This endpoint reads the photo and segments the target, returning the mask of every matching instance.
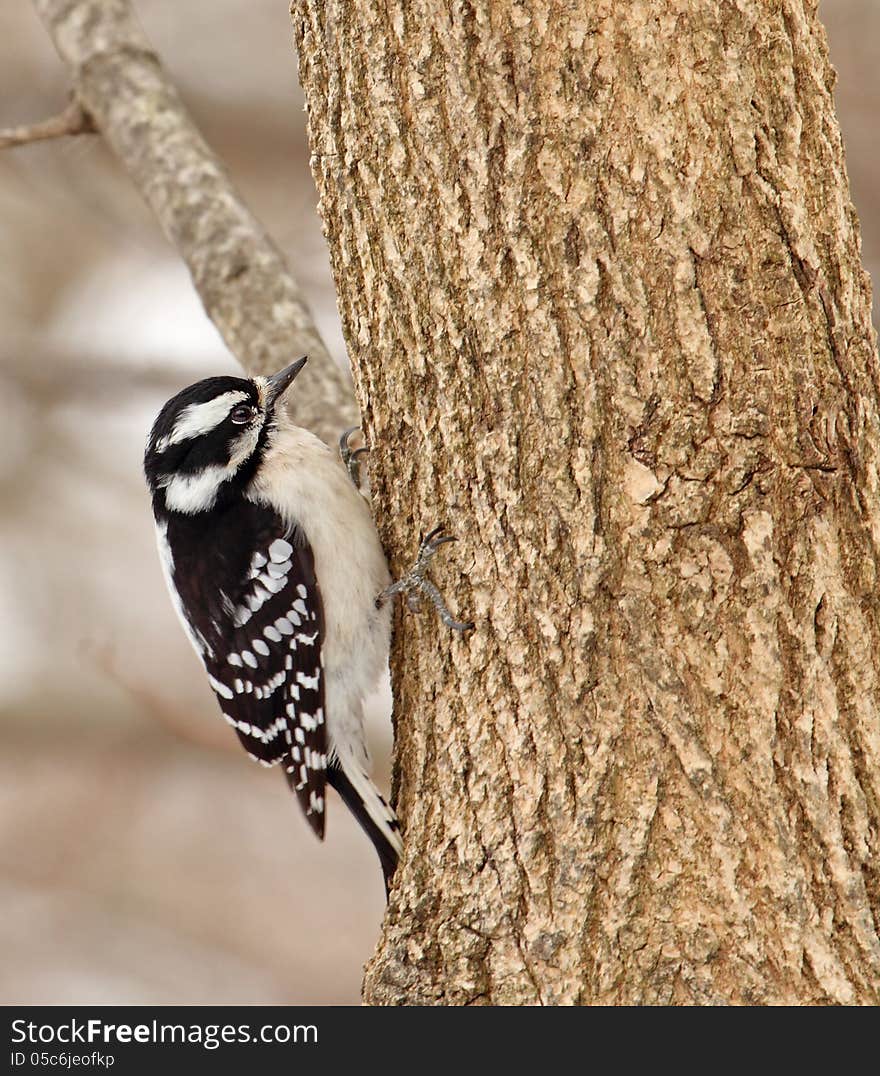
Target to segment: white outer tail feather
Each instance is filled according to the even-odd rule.
[[[382,832],[398,855],[402,854],[403,846],[399,830],[396,826],[397,817],[394,811],[386,802],[368,774],[364,772],[362,765],[347,752],[340,752],[337,745],[334,753],[338,764],[364,804],[364,808],[372,821]]]

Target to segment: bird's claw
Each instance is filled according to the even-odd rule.
[[[344,431],[339,438],[339,449],[343,464],[345,465],[351,480],[357,489],[361,489],[361,468],[360,457],[369,452],[369,448],[365,446],[357,449],[352,449],[349,443],[352,434],[360,430],[360,426],[353,426]]]
[[[461,632],[472,630],[475,626],[473,622],[460,622],[452,616],[441,593],[434,583],[426,576],[430,562],[442,545],[455,541],[455,537],[445,533],[445,527],[440,525],[428,533],[421,541],[416,561],[412,568],[383,592],[383,597],[390,597],[399,593],[405,594],[408,608],[415,613],[420,609],[420,597],[426,597],[430,600],[442,621],[450,629]]]
[[[440,525],[428,533],[421,541],[415,567],[424,570],[442,545],[456,541],[455,536],[446,534],[444,525]]]

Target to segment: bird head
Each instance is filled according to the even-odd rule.
[[[239,378],[230,376],[213,377],[198,382],[181,391],[163,406],[151,429],[144,456],[144,470],[154,501],[154,508],[191,515],[211,510],[237,492],[241,492],[254,476],[275,425],[276,406],[307,361],[305,356],[270,377]]]

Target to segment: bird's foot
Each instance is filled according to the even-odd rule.
[[[471,630],[475,627],[474,622],[462,622],[455,619],[450,612],[442,595],[436,586],[428,577],[428,570],[430,562],[442,545],[455,541],[455,537],[444,533],[445,528],[439,525],[422,540],[415,563],[402,577],[390,585],[382,592],[377,601],[379,605],[398,594],[404,594],[409,608],[413,611],[419,611],[421,598],[426,596],[433,605],[443,623],[452,630],[463,632]]]
[[[360,426],[353,426],[343,432],[339,440],[339,449],[341,458],[356,489],[361,490],[361,462],[360,457],[370,451],[366,446],[356,449],[352,449],[349,442],[352,434],[360,430]]]

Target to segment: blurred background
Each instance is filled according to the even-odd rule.
[[[188,381],[236,368],[203,311],[185,271],[126,177],[95,136],[0,151],[0,393],[6,402],[0,433],[0,896],[0,1003],[357,1004],[363,964],[372,951],[384,907],[381,873],[371,845],[334,798],[324,847],[314,840],[279,774],[252,765],[222,720],[205,677],[173,614],[161,576],[139,464],[147,431],[160,405]],[[200,126],[249,203],[288,257],[331,350],[345,364],[328,260],[317,216],[286,0],[134,0],[139,17]],[[840,79],[836,93],[867,269],[880,280],[880,0],[828,0],[820,6]],[[64,107],[69,82],[28,0],[6,0],[0,8],[0,128],[43,119]],[[386,687],[373,699],[369,732],[380,783],[387,787],[390,701]]]

